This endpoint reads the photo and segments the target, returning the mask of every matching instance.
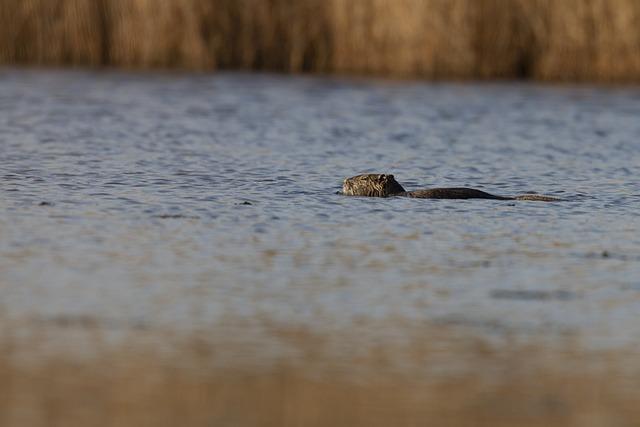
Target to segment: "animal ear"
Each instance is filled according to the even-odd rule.
[[[391,174],[386,176],[389,177],[387,178],[391,180],[396,179],[393,177],[395,176]]]
[[[386,180],[386,175],[382,174],[381,173],[378,177],[379,180],[382,181]]]

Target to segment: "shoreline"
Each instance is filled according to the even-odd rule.
[[[0,65],[87,66],[132,69],[172,69],[198,71],[231,70],[312,73],[454,81],[508,79],[561,82],[640,82],[640,29],[633,24],[640,15],[640,5],[632,0],[601,2],[593,0],[541,1],[513,1],[507,9],[497,0],[403,0],[392,3],[376,0],[358,2],[309,0],[297,2],[270,0],[253,4],[243,1],[216,0],[212,2],[196,0],[158,5],[120,0],[39,0],[13,1],[0,6]]]

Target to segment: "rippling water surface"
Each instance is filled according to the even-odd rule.
[[[405,339],[406,325],[457,325],[492,341],[510,337],[561,342],[569,335],[594,348],[635,346],[640,333],[640,89],[499,84],[435,84],[233,74],[211,76],[6,70],[0,71],[0,314],[4,320],[33,321],[88,319],[117,328],[139,326],[172,331],[223,331],[259,341],[266,324],[330,334],[359,327],[354,343]],[[533,191],[569,199],[562,203],[354,198],[335,195],[344,177],[365,172],[393,173],[407,189],[435,186],[470,186],[504,196]]]

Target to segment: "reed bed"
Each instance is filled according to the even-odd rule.
[[[172,366],[162,366],[139,357],[112,366],[108,360],[103,364],[90,365],[58,360],[34,368],[22,370],[4,366],[0,368],[9,370],[1,387],[7,395],[1,404],[0,424],[7,427],[144,426],[218,426],[222,427],[265,426],[418,426],[541,427],[635,426],[638,420],[637,395],[624,396],[617,390],[620,382],[605,375],[564,375],[559,372],[546,372],[500,379],[492,383],[469,377],[424,383],[389,378],[368,383],[310,378],[302,371],[285,367],[268,372],[226,371],[207,370],[196,375]]]
[[[65,322],[43,326],[37,333],[13,338],[8,335],[0,338],[0,425],[7,427],[20,426],[221,426],[416,426],[420,425],[497,427],[572,426],[636,426],[639,418],[637,353],[624,351],[586,352],[578,347],[550,348],[543,343],[492,348],[470,336],[454,340],[437,328],[420,329],[407,345],[385,343],[353,358],[344,352],[331,356],[326,346],[328,337],[302,330],[276,330],[272,332],[294,348],[297,356],[268,361],[259,346],[238,346],[230,338],[178,337],[170,333],[143,331],[116,344],[103,339],[106,332],[99,322]],[[431,375],[397,368],[405,364],[427,367],[450,366]],[[232,353],[233,361],[220,364],[216,361]],[[456,361],[454,372],[447,361]]]
[[[633,0],[208,0],[0,0],[0,63],[57,66],[102,66],[132,68],[176,68],[192,70],[234,69],[353,74],[435,79],[452,78],[531,78],[547,80],[639,81],[640,74],[640,2]]]

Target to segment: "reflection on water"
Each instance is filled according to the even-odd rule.
[[[640,189],[640,89],[492,84],[429,84],[245,75],[193,76],[6,70],[0,72],[0,317],[15,325],[14,334],[49,324],[51,330],[99,327],[116,335],[129,329],[204,335],[223,341],[227,337],[260,344],[259,359],[287,357],[288,346],[265,332],[266,328],[297,328],[324,336],[335,357],[354,354],[381,343],[404,343],[418,326],[452,326],[494,345],[545,341],[548,346],[562,345],[569,335],[585,349],[636,350],[640,327]],[[504,196],[533,191],[570,199],[561,203],[349,198],[336,195],[343,177],[365,172],[391,172],[408,190],[428,186],[470,186]],[[395,360],[399,368],[422,369],[409,361]]]

